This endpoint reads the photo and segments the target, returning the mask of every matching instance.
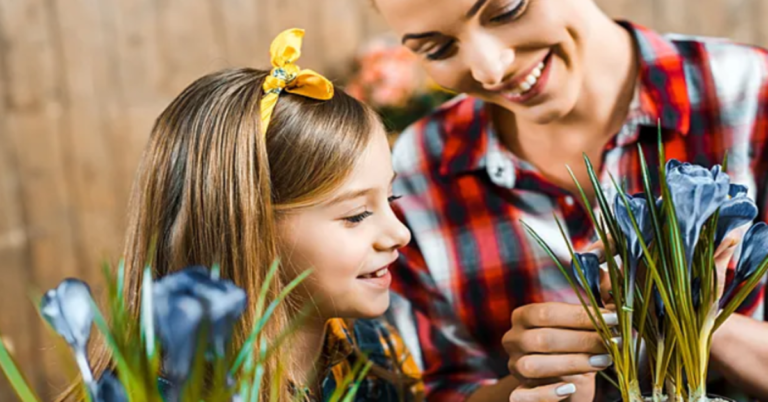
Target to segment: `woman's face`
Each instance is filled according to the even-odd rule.
[[[589,37],[589,19],[601,14],[591,0],[376,0],[377,7],[407,47],[419,56],[429,75],[440,85],[457,92],[466,93],[498,105],[514,113],[517,117],[543,124],[565,116],[575,107],[584,76],[583,56],[585,40]]]
[[[388,266],[398,257],[398,249],[410,242],[410,232],[396,217],[390,206],[393,199],[391,187],[394,176],[391,163],[390,150],[383,127],[377,127],[368,145],[349,176],[334,192],[317,205],[296,211],[281,219],[279,226],[281,236],[280,253],[285,266],[295,275],[308,269],[314,270],[304,284],[305,297],[310,298],[322,320],[335,317],[350,318],[370,318],[382,315],[389,306],[389,289],[391,278]]]

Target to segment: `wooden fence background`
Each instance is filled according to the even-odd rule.
[[[31,291],[49,288],[65,277],[76,276],[98,284],[100,261],[118,256],[124,223],[124,210],[133,173],[154,117],[185,85],[204,73],[227,66],[266,66],[269,41],[276,33],[289,26],[305,27],[309,33],[302,62],[339,79],[348,70],[352,56],[364,40],[387,29],[364,0],[0,0],[0,330],[36,389],[47,400],[68,381],[61,357],[31,304]],[[743,42],[768,45],[768,0],[597,0],[608,13],[662,30],[729,37]],[[4,378],[0,375],[0,401],[15,401]]]

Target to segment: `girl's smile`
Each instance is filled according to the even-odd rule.
[[[392,279],[389,267],[398,257],[398,249],[410,241],[410,231],[397,219],[389,204],[397,198],[390,193],[393,176],[389,147],[383,127],[377,127],[364,151],[347,179],[323,201],[288,215],[280,222],[281,238],[281,255],[286,266],[294,273],[312,269],[312,273],[306,282],[304,293],[308,300],[315,305],[321,318],[337,317],[364,318],[376,317],[384,313],[389,305],[389,289]]]

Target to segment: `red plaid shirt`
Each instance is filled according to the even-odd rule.
[[[462,401],[482,384],[490,384],[507,375],[507,355],[501,345],[502,336],[510,327],[510,313],[517,307],[531,303],[551,301],[578,302],[562,274],[538,245],[525,232],[519,221],[523,220],[544,237],[566,264],[571,259],[553,218],[553,213],[564,222],[572,245],[578,250],[597,240],[588,216],[571,194],[547,181],[534,167],[501,146],[482,101],[461,95],[407,130],[395,146],[393,161],[398,175],[394,192],[404,196],[397,204],[414,237],[395,267],[394,297],[390,314],[422,369],[430,401]],[[721,163],[727,151],[731,181],[747,185],[751,196],[759,202],[761,219],[766,219],[768,166],[768,54],[765,50],[721,40],[659,34],[639,26],[622,23],[633,34],[639,50],[640,74],[631,110],[623,126],[603,152],[602,183],[609,197],[614,193],[608,174],[625,179],[629,194],[642,189],[637,144],[641,144],[651,167],[657,166],[657,123],[660,119],[667,157],[708,166]],[[749,298],[741,312],[762,316],[762,288]]]

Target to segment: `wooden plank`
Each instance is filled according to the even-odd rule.
[[[322,31],[318,37],[324,52],[325,62],[324,74],[334,81],[338,81],[347,76],[353,66],[354,56],[360,48],[364,39],[365,33],[363,8],[369,8],[368,4],[359,0],[325,0],[319,18],[322,23]]]
[[[100,266],[104,259],[115,256],[122,232],[116,221],[118,215],[116,193],[115,167],[116,156],[112,147],[112,137],[118,137],[108,118],[118,109],[121,92],[115,72],[119,67],[116,62],[113,30],[114,24],[103,3],[98,0],[82,0],[75,2],[64,0],[53,0],[52,15],[55,19],[56,36],[61,56],[58,68],[62,75],[64,88],[62,92],[65,102],[64,122],[62,126],[63,152],[66,157],[65,175],[73,201],[76,254],[80,264],[81,278],[89,282],[96,292],[96,285],[101,283]],[[60,278],[49,278],[58,282]]]
[[[719,0],[725,4],[726,23],[721,35],[740,43],[755,44],[757,39],[757,30],[755,25],[763,23],[753,18],[755,6],[755,2],[764,2],[764,0]]]
[[[768,26],[765,22],[768,18],[768,2],[761,0],[754,0],[754,9],[753,22],[755,29],[755,41],[759,46],[768,47]]]
[[[227,65],[231,67],[261,67],[256,63],[259,58],[264,59],[263,53],[267,53],[269,44],[258,46],[258,42],[266,41],[269,39],[260,39],[259,36],[262,30],[261,25],[261,11],[264,2],[248,0],[225,0],[217,3],[219,10],[215,13],[219,21],[214,25],[214,29],[222,32],[216,36],[223,38],[223,46],[226,51]]]
[[[113,5],[109,11],[113,13],[115,44],[116,52],[109,55],[116,58],[114,71],[116,71],[115,88],[118,94],[116,102],[111,102],[108,111],[109,124],[113,131],[110,142],[114,150],[113,154],[117,163],[115,177],[118,187],[116,191],[118,217],[116,221],[121,229],[126,225],[126,210],[130,189],[141,153],[144,148],[155,119],[170,100],[170,96],[162,91],[163,70],[158,29],[159,24],[155,0],[135,0],[100,3]]]
[[[653,27],[655,23],[653,16],[654,12],[654,2],[646,0],[641,1],[633,0],[598,0],[596,2],[603,11],[610,16],[617,19],[624,19],[647,26]]]
[[[62,155],[61,131],[64,109],[61,98],[60,51],[56,46],[51,13],[47,2],[41,0],[11,1],[0,2],[2,9],[0,13],[3,39],[11,45],[4,48],[6,96],[6,131],[3,140],[4,144],[15,153],[20,193],[25,213],[25,230],[29,252],[25,274],[3,279],[16,284],[24,293],[32,287],[43,289],[53,285],[61,276],[79,276],[78,264],[74,254],[73,233],[71,214],[72,206],[64,174],[65,164]],[[14,301],[19,313],[30,319],[31,327],[26,330],[12,328],[10,335],[20,354],[21,365],[37,389],[47,396],[48,384],[57,378],[56,373],[46,371],[47,363],[57,360],[56,355],[43,339],[44,325],[28,307],[27,296]]]
[[[652,0],[655,20],[654,28],[662,32],[666,33],[670,32],[675,33],[689,33],[688,21],[693,3],[687,3],[689,0],[678,0],[674,1],[666,0]]]
[[[32,329],[31,320],[35,318],[34,308],[27,300],[23,285],[29,283],[28,270],[30,263],[30,251],[28,246],[25,216],[25,204],[23,199],[20,178],[18,155],[7,137],[8,130],[7,119],[7,85],[9,81],[4,58],[0,57],[0,207],[0,268],[0,305],[3,312],[0,317],[0,342],[4,342],[13,354],[21,363],[36,353],[29,334]],[[14,400],[15,396],[4,376],[0,376],[0,400],[7,401]],[[31,363],[21,364],[24,372],[31,375],[29,379],[36,380]],[[5,40],[5,29],[2,16],[0,16],[0,40]],[[0,15],[5,11],[0,3]]]
[[[370,1],[361,1],[360,6],[361,18],[364,22],[365,31],[363,40],[390,31],[390,30],[386,22],[377,10],[372,5]]]
[[[158,43],[158,53],[153,57],[159,57],[161,68],[160,89],[163,96],[169,101],[193,81],[204,74],[217,70],[226,65],[225,50],[218,47],[217,39],[215,35],[211,13],[211,6],[217,2],[206,0],[155,0],[157,20],[156,39]]]

